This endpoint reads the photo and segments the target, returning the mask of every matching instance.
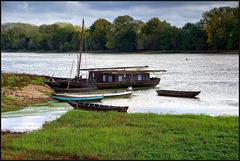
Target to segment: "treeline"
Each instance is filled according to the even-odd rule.
[[[187,23],[181,28],[176,27],[171,25],[165,21],[160,21],[156,16],[145,23],[140,20],[135,20],[131,17],[127,15],[118,17],[111,23],[104,19],[98,19],[88,28],[84,28],[84,36],[83,51],[107,51],[124,52],[147,51],[194,51],[217,50],[232,50],[239,49],[239,7],[234,8],[226,7],[219,7],[203,13],[202,18],[198,23]],[[81,26],[74,26],[69,23],[55,23],[51,25],[45,25],[37,26],[29,24],[19,23],[7,23],[1,25],[1,50],[17,50],[40,51],[56,51],[60,52],[75,51],[79,50],[81,34]]]

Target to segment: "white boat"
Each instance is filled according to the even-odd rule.
[[[132,87],[128,87],[128,89],[126,90],[117,91],[101,92],[87,92],[75,94],[76,93],[72,94],[65,93],[63,94],[55,94],[55,96],[70,97],[92,97],[90,96],[105,97],[103,98],[108,97],[113,97],[126,96],[130,96],[132,93]]]

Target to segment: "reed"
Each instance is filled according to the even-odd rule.
[[[42,129],[38,131],[25,134],[20,138],[8,143],[3,144],[6,150],[14,150],[19,152],[28,153],[27,159],[38,156],[38,159],[53,159],[61,157],[67,159],[86,159],[91,160],[95,159],[114,160],[205,160],[239,160],[239,118],[232,116],[223,116],[213,117],[206,115],[194,115],[190,114],[180,115],[164,114],[142,113],[132,113],[104,112],[100,112],[76,110],[71,110],[54,121],[45,123]]]

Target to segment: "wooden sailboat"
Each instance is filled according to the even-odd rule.
[[[107,89],[122,88],[126,88],[129,86],[134,87],[132,88],[139,87],[154,87],[160,83],[161,78],[154,77],[150,77],[150,73],[153,72],[153,73],[158,72],[166,72],[166,70],[146,70],[144,69],[149,67],[147,66],[135,66],[131,67],[122,67],[102,68],[98,68],[80,69],[83,71],[88,71],[88,80],[86,79],[82,79],[83,81],[90,82],[96,87],[99,89]],[[50,87],[54,87],[59,84],[57,84],[51,83]],[[54,79],[59,79],[63,82],[64,78],[56,78]],[[66,85],[68,83],[65,83],[65,87]],[[67,78],[64,79],[67,80]],[[74,85],[73,83],[72,86]]]
[[[125,88],[130,86],[134,88],[135,87],[154,87],[160,83],[161,78],[154,77],[150,77],[150,73],[161,72],[166,72],[166,70],[144,70],[150,66],[144,66],[122,67],[100,68],[81,69],[81,54],[82,50],[83,34],[84,20],[83,18],[82,32],[80,48],[80,53],[77,70],[77,75],[74,79],[62,78],[55,78],[55,82],[44,82],[49,86],[54,89],[55,93],[62,93],[69,92],[73,93],[90,90],[102,89]],[[80,75],[80,71],[88,71],[88,79],[82,79]]]
[[[81,74],[80,76],[81,58],[82,52],[83,38],[84,20],[83,18],[82,25],[82,29],[80,45],[80,52],[78,61],[77,66],[77,75],[74,79],[66,78],[53,79],[51,79],[55,81],[51,81],[45,82],[45,83],[52,88],[55,92],[56,93],[77,93],[81,92],[92,91],[98,89],[97,87],[92,84],[92,83],[87,81],[86,79],[82,79]],[[71,78],[71,73],[70,76]]]

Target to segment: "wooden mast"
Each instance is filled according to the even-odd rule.
[[[80,72],[81,58],[82,51],[83,39],[83,35],[84,23],[84,19],[83,17],[82,26],[82,31],[81,36],[80,49],[80,55],[78,64],[77,73],[77,77],[79,80],[80,76]]]

